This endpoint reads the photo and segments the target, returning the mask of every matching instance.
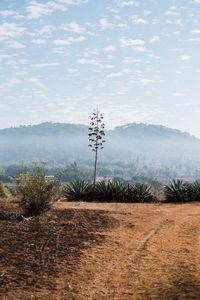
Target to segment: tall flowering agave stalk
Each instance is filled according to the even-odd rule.
[[[91,147],[93,152],[95,152],[95,158],[94,173],[94,177],[93,184],[95,187],[96,181],[97,161],[98,157],[98,151],[99,149],[103,149],[103,145],[105,142],[105,140],[103,139],[105,135],[104,128],[105,130],[105,125],[103,122],[103,116],[97,108],[93,113],[93,116],[91,117],[91,121],[89,129],[89,140],[90,144],[87,146]]]

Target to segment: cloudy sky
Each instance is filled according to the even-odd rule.
[[[25,124],[37,124],[45,121],[79,123],[88,124],[90,116],[97,104],[105,117],[106,128],[111,128],[115,126],[135,122],[143,122],[149,124],[160,124],[186,131],[200,137],[200,0],[66,0],[40,1],[12,0],[0,0],[0,128]]]

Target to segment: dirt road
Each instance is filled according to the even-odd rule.
[[[119,223],[118,227],[106,233],[106,241],[101,245],[85,251],[76,271],[70,277],[66,276],[62,283],[64,288],[66,282],[70,285],[71,293],[66,294],[60,293],[60,299],[117,299],[121,300],[136,299],[140,299],[144,300],[151,299],[167,300],[188,299],[200,299],[200,204],[168,205],[147,205],[143,204],[133,205],[113,204],[103,205],[82,203],[78,205],[79,208],[86,208],[105,209],[110,210],[111,216],[117,219]],[[59,204],[62,206],[77,207],[77,204]]]

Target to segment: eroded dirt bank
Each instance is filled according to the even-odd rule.
[[[0,299],[81,299],[85,300],[112,299],[126,300],[133,299],[143,300],[150,299],[168,300],[187,299],[200,299],[200,204],[196,203],[180,205],[138,204],[106,204],[84,203],[69,203],[59,202],[49,216],[41,220],[40,228],[34,223],[28,222],[16,224],[6,221],[0,221]],[[14,210],[11,206],[0,205],[1,210]]]

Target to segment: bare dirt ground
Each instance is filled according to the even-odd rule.
[[[14,223],[10,221],[0,221],[0,299],[69,299],[82,300],[115,299],[124,300],[135,299],[142,300],[155,299],[159,300],[200,299],[200,204],[194,203],[181,205],[163,204],[108,204],[86,203],[70,203],[58,202],[49,216],[44,217],[38,226],[36,221],[32,220],[19,223]],[[0,204],[0,211],[9,209],[13,212],[13,204],[6,205]]]

